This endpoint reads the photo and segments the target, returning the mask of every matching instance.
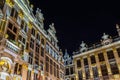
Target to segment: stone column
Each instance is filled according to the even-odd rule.
[[[88,62],[90,74],[90,80],[94,79],[93,78],[93,74],[91,62],[90,56],[88,56]]]
[[[104,56],[106,65],[108,72],[109,79],[112,79],[112,74],[109,62],[108,58],[107,53],[106,51],[103,52]]]
[[[98,75],[100,79],[101,80],[102,80],[102,74],[100,64],[98,57],[98,54],[95,54],[96,65],[98,70]]]
[[[81,71],[82,69],[83,80],[87,80],[86,79],[85,71],[83,58],[81,60]]]
[[[76,80],[78,80],[78,72],[77,63],[77,59],[73,59],[74,62],[73,62],[75,66],[74,65],[75,69],[75,76]]]
[[[113,48],[113,51],[116,62],[117,66],[119,70],[119,74],[120,72],[120,59],[117,51],[116,48]],[[117,77],[120,78],[120,75]]]

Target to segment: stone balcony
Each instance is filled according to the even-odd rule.
[[[15,57],[16,57],[20,54],[21,50],[18,46],[18,45],[4,38],[3,37],[0,41],[0,53],[4,52],[9,54]]]

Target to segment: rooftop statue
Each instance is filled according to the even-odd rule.
[[[50,27],[49,30],[54,36],[56,33],[56,29],[55,31],[54,23],[53,23],[48,26]]]
[[[108,35],[104,33],[103,34],[102,39],[104,40],[109,39],[109,35]]]
[[[82,43],[80,45],[80,52],[83,52],[87,50],[87,46],[84,42],[83,40]]]

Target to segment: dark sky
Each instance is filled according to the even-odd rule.
[[[70,54],[74,51],[78,49],[81,42],[82,41],[84,41],[89,45],[93,43],[99,42],[103,33],[104,32],[112,36],[118,35],[117,34],[117,33],[115,25],[116,23],[120,24],[120,4],[119,2],[105,1],[106,0],[102,1],[95,0],[97,1],[91,0],[53,0],[30,0],[33,5],[35,10],[38,6],[41,9],[45,19],[44,24],[45,22],[45,27],[47,30],[49,23],[50,25],[53,21],[54,22],[57,33],[57,37],[59,41],[59,45],[63,50],[64,52],[64,49],[68,49],[68,51]]]

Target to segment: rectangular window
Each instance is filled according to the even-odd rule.
[[[53,74],[53,71],[52,73],[53,69],[52,70],[53,66],[52,68],[53,64],[52,66],[53,62],[50,58],[50,74]]]
[[[77,60],[77,67],[81,67],[81,61],[80,60],[81,59]]]
[[[103,53],[100,53],[98,54],[99,62],[104,61],[105,61]]]
[[[93,55],[89,57],[91,58],[91,63],[92,64],[96,63],[95,56]]]
[[[41,43],[44,45],[44,39],[42,37]]]
[[[14,16],[14,12],[15,10],[16,9],[12,8],[11,11],[10,17],[11,15],[13,17]]]
[[[83,80],[83,76],[82,71],[78,71],[78,78],[79,80]]]
[[[85,68],[85,71],[86,79],[89,79],[90,77],[90,73],[89,68]]]
[[[106,65],[101,65],[101,68],[102,76],[108,76],[108,71]]]
[[[118,74],[119,74],[119,70],[117,64],[116,63],[112,63],[110,64],[111,70],[113,75]]]
[[[40,36],[37,32],[36,39],[40,41]]]
[[[88,65],[88,59],[86,58],[84,58],[84,64],[85,66]]]
[[[33,53],[31,51],[29,54],[29,59],[28,63],[32,64],[33,62]]]
[[[25,31],[23,32],[27,32],[28,30],[28,29],[27,25],[24,20],[22,20],[21,23],[21,29]]]
[[[44,57],[44,49],[45,48],[41,47],[41,56]]]
[[[109,59],[114,59],[114,55],[112,50],[111,50],[107,52],[108,59],[111,60]]]
[[[14,40],[14,42],[17,35],[17,30],[18,30],[16,26],[14,26],[10,21],[8,24],[7,32],[9,41],[10,40]]]
[[[70,70],[71,74],[73,74],[73,67],[71,67]]]
[[[57,78],[59,78],[59,66],[57,64]]]
[[[120,48],[117,48],[117,52],[119,57],[120,57]]]
[[[31,38],[30,43],[30,48],[34,49],[34,39]]]
[[[49,58],[50,57],[46,56],[46,72],[49,72]]]
[[[37,53],[39,53],[40,47],[40,46],[37,42],[36,44],[36,49],[35,49]]]
[[[25,38],[20,35],[19,34],[19,39],[24,45],[26,42]]]
[[[69,75],[69,68],[66,68],[66,75]]]
[[[11,12],[10,16],[15,18],[16,20],[18,16],[18,14],[17,9],[16,11],[13,7],[11,10]]]
[[[93,67],[92,69],[94,78],[97,78],[98,76],[98,71],[97,67]]]

